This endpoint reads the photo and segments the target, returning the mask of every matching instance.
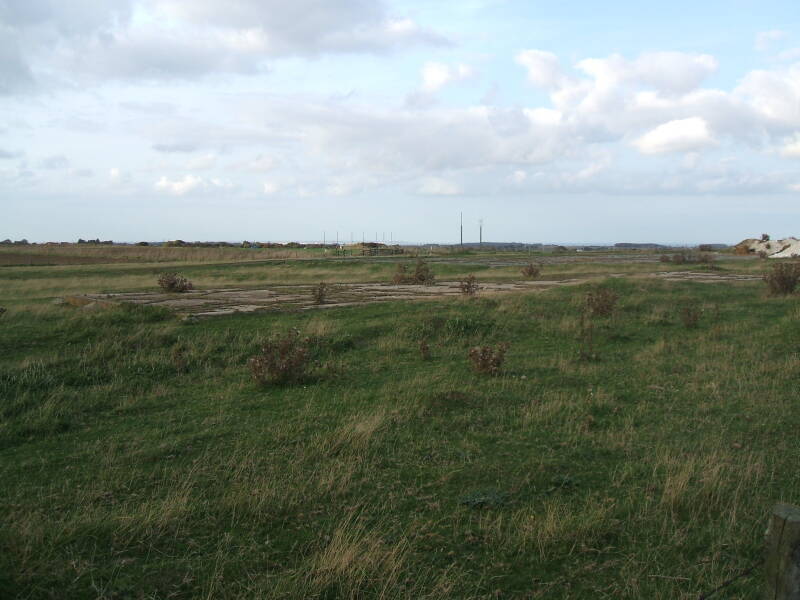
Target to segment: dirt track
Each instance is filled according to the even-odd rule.
[[[334,285],[325,303],[321,305],[314,304],[311,299],[312,285],[273,286],[266,289],[246,289],[234,288],[199,290],[178,294],[169,294],[158,292],[146,292],[86,295],[67,298],[67,302],[74,305],[93,307],[110,303],[123,302],[166,307],[182,314],[201,316],[211,316],[265,310],[293,310],[320,309],[357,305],[374,302],[404,300],[416,300],[456,296],[461,294],[458,282],[438,282],[431,286],[415,285],[400,285],[377,283],[354,283]],[[539,291],[559,286],[576,285],[603,277],[586,277],[577,279],[480,283],[479,295],[526,291]],[[723,273],[677,271],[653,273],[633,277],[649,277],[672,281],[691,281],[705,283],[747,281],[760,280],[758,276]],[[610,274],[611,278],[622,274]]]

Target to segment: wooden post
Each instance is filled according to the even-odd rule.
[[[765,560],[766,591],[765,599],[770,600],[800,600],[800,507],[787,504],[777,504],[773,510],[767,533],[766,555]]]

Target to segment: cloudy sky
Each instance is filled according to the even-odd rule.
[[[678,0],[656,3],[577,0],[79,0],[0,0],[0,236],[41,241],[97,237],[122,241],[175,239],[300,240],[384,236],[411,242],[458,240],[458,213],[463,211],[467,239],[477,239],[477,220],[485,220],[485,240],[539,242],[734,242],[766,232],[776,236],[800,235],[800,11],[795,0]]]

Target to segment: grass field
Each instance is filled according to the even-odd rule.
[[[164,264],[97,264],[0,268],[0,369],[0,598],[431,598],[696,598],[759,560],[768,512],[775,501],[800,502],[800,416],[795,390],[800,372],[800,308],[795,297],[767,297],[761,282],[712,283],[671,282],[635,277],[674,265],[578,263],[545,266],[542,278],[629,274],[601,282],[620,297],[612,317],[583,318],[585,295],[597,282],[538,293],[419,302],[390,302],[319,311],[252,313],[183,323],[164,310],[128,305],[90,312],[49,302],[60,294],[151,289]],[[179,268],[199,286],[386,280],[396,266],[393,262],[311,260],[251,264],[187,263]],[[260,387],[253,382],[246,363],[268,337],[295,328],[312,339],[313,369],[301,384]],[[509,342],[511,346],[498,377],[475,374],[466,358],[470,346]],[[433,264],[438,277],[518,278],[519,267],[453,262]],[[724,598],[759,598],[763,574],[759,570],[724,589]],[[764,263],[724,261],[722,272],[757,273]],[[701,312],[695,327],[680,318],[686,306]],[[432,357],[423,361],[418,344],[428,341]]]

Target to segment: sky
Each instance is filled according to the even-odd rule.
[[[670,2],[483,0],[0,0],[0,238],[57,241],[98,238],[132,242],[174,239],[288,241],[387,239],[413,243],[459,241],[459,215],[463,213],[465,241],[477,240],[479,219],[484,221],[484,240],[556,243],[735,243],[747,237],[800,235],[800,12],[796,1],[678,0]]]

